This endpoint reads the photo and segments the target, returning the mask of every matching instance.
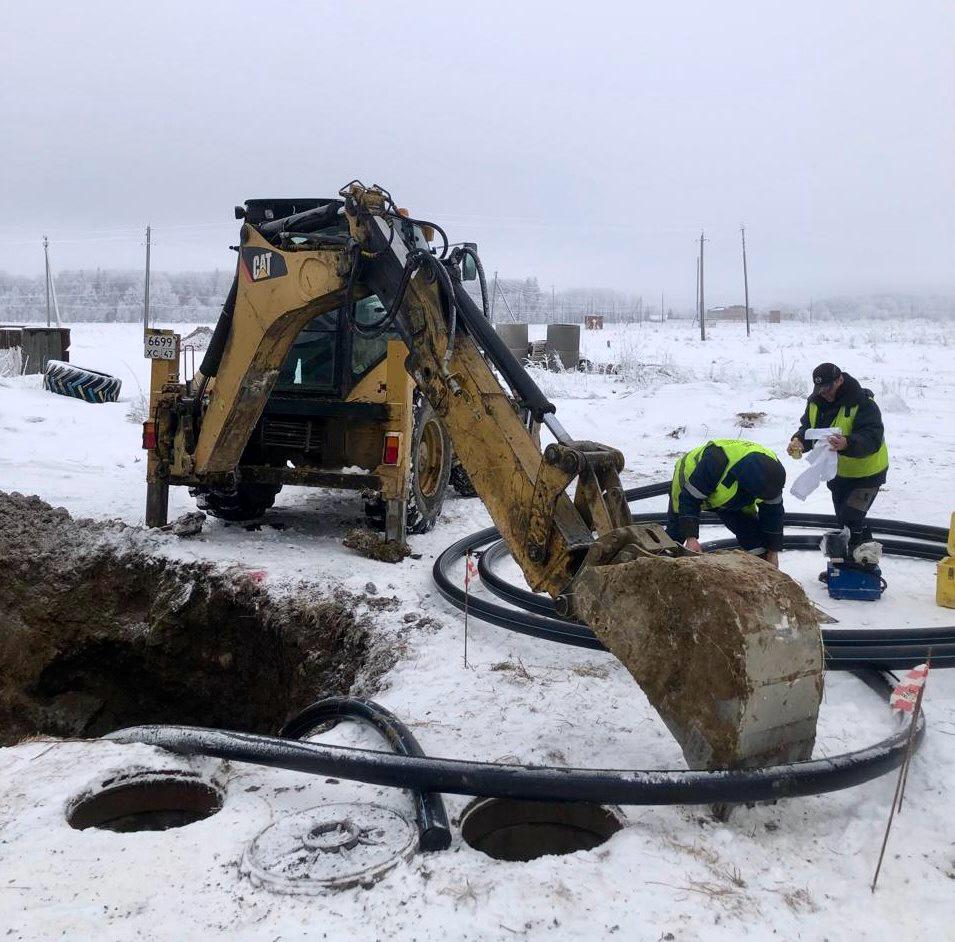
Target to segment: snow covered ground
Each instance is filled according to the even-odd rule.
[[[151,834],[70,829],[63,806],[87,785],[123,768],[188,766],[148,747],[81,741],[30,741],[0,751],[0,923],[14,939],[170,939],[222,937],[241,939],[589,939],[884,938],[900,928],[930,938],[955,938],[955,826],[955,675],[938,670],[930,679],[926,700],[930,732],[912,768],[904,813],[897,819],[877,894],[868,892],[895,780],[887,778],[839,793],[736,811],[727,823],[714,822],[702,808],[624,808],[628,826],[596,850],[520,864],[495,861],[468,847],[457,834],[450,850],[402,863],[375,887],[306,898],[281,897],[252,886],[237,867],[245,845],[273,819],[324,802],[367,799],[406,811],[408,798],[397,791],[213,761],[192,762],[227,784],[227,800],[221,812],[189,827]],[[682,754],[626,671],[609,655],[546,644],[472,621],[465,669],[461,620],[437,595],[429,576],[434,557],[451,541],[490,522],[480,503],[450,494],[437,530],[410,541],[420,557],[395,566],[360,559],[340,545],[341,536],[362,517],[361,501],[352,493],[289,488],[268,518],[285,526],[251,531],[212,520],[196,541],[156,536],[157,550],[182,558],[266,568],[270,586],[279,592],[303,582],[364,592],[369,581],[398,605],[375,615],[382,627],[401,630],[407,646],[376,698],[408,723],[430,755],[588,767],[680,768]],[[584,356],[622,365],[619,376],[542,374],[538,377],[572,435],[612,443],[627,456],[626,487],[668,478],[678,454],[710,437],[750,437],[778,450],[792,476],[802,467],[782,454],[800,414],[811,368],[832,359],[875,391],[885,416],[892,468],[872,514],[947,526],[955,504],[955,326],[911,322],[758,326],[749,340],[738,324],[714,324],[704,345],[690,324],[669,322],[584,333]],[[123,402],[96,407],[43,392],[37,378],[0,379],[0,489],[37,494],[76,515],[143,523],[144,487],[139,425],[127,419],[149,375],[136,325],[74,326],[71,360],[123,378]],[[934,606],[934,566],[889,558],[884,567],[890,588],[881,603],[831,603],[816,579],[821,556],[789,553],[782,564],[843,626],[942,625],[955,622],[955,613]],[[887,708],[855,678],[833,673],[827,679],[815,755],[832,755],[885,737],[895,724]],[[345,724],[327,740],[378,748],[374,737]],[[830,510],[824,488],[802,506],[789,499],[790,509]],[[171,516],[194,508],[185,489],[172,490]],[[434,615],[440,626],[404,622],[410,612]],[[766,414],[741,430],[740,412]],[[468,800],[447,796],[453,818]]]

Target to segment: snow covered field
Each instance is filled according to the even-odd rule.
[[[896,822],[878,893],[868,893],[895,779],[885,778],[845,792],[736,811],[727,823],[714,822],[702,808],[628,808],[628,826],[597,850],[519,864],[495,861],[468,847],[457,834],[450,850],[402,863],[376,886],[309,898],[281,897],[251,886],[236,866],[248,841],[276,817],[328,801],[371,800],[405,811],[408,798],[395,791],[251,767],[196,761],[228,784],[223,811],[185,829],[135,834],[71,830],[62,816],[65,803],[92,781],[120,768],[183,765],[148,747],[77,741],[31,741],[0,751],[0,923],[14,939],[170,939],[222,937],[241,939],[588,939],[885,938],[899,928],[929,938],[955,938],[955,826],[955,675],[938,670],[930,679],[925,701],[930,733],[912,768],[904,812]],[[306,582],[363,593],[369,581],[398,604],[374,615],[381,627],[402,632],[405,649],[376,698],[408,723],[430,755],[584,767],[681,768],[681,753],[625,669],[609,655],[546,644],[471,621],[468,668],[463,667],[461,618],[437,596],[429,575],[434,558],[449,542],[490,522],[481,504],[450,493],[438,528],[410,541],[420,557],[395,566],[360,559],[340,545],[342,535],[363,516],[354,493],[288,488],[268,519],[285,525],[252,532],[211,519],[199,540],[155,536],[158,552],[266,569],[268,585],[279,592]],[[782,454],[799,418],[811,368],[832,359],[876,392],[886,424],[892,469],[872,515],[947,526],[955,504],[955,325],[886,322],[758,325],[749,339],[739,324],[713,324],[705,345],[690,324],[669,322],[583,333],[585,357],[622,365],[619,376],[539,374],[570,434],[615,445],[626,455],[625,487],[666,479],[679,453],[711,437],[747,437],[777,449],[792,477],[802,467]],[[84,324],[73,327],[72,361],[123,378],[123,401],[98,407],[45,393],[36,377],[0,379],[0,489],[37,495],[78,515],[143,523],[144,473],[139,424],[126,418],[149,377],[137,326]],[[883,567],[890,586],[881,603],[832,603],[817,580],[821,555],[789,553],[782,564],[844,626],[951,625],[955,613],[934,606],[934,565],[890,558]],[[828,675],[815,755],[832,755],[883,738],[894,726],[888,709],[852,676]],[[378,748],[374,736],[344,724],[327,740]],[[824,488],[791,509],[830,512]],[[170,516],[194,509],[185,489],[172,490]],[[411,612],[435,616],[441,627],[405,623]],[[453,818],[468,799],[447,796]],[[742,429],[739,413],[766,413]]]

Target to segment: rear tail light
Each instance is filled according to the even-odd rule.
[[[401,433],[386,433],[384,441],[384,449],[383,464],[388,465],[397,465],[399,461],[401,441]]]
[[[155,423],[152,421],[147,421],[143,423],[142,442],[142,448],[146,450],[154,450],[157,445],[157,439]]]

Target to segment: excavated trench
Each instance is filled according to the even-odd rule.
[[[274,734],[289,715],[321,696],[349,691],[368,654],[367,624],[356,614],[353,596],[275,598],[246,577],[230,575],[206,564],[180,563],[155,554],[149,533],[120,523],[77,520],[36,498],[0,492],[0,745],[8,745],[30,735],[97,736],[121,727],[146,723],[195,724]]]

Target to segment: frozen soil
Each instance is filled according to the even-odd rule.
[[[37,733],[65,736],[96,736],[123,726],[158,722],[227,727],[273,734],[289,714],[319,696],[349,691],[368,651],[367,622],[356,614],[355,598],[341,591],[332,599],[313,594],[274,598],[246,575],[219,571],[211,564],[176,562],[143,549],[140,530],[117,521],[74,520],[65,509],[52,507],[38,498],[0,492],[0,568],[7,576],[0,581],[0,745]]]

